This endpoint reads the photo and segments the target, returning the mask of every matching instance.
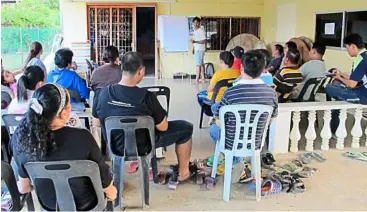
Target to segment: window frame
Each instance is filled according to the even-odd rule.
[[[224,19],[229,19],[229,23],[228,30],[229,30],[228,34],[230,38],[228,42],[235,36],[232,36],[232,19],[240,19],[240,23],[239,25],[241,30],[242,27],[242,21],[251,20],[255,20],[258,22],[257,25],[257,35],[253,35],[260,39],[261,31],[261,17],[238,16],[202,16],[200,17],[203,23],[203,18],[204,20],[213,19],[218,19],[215,21],[221,20],[219,21],[220,26],[219,26],[221,31],[223,18]],[[207,41],[205,44],[206,51],[209,52],[218,52],[223,51],[226,49],[218,49],[216,50],[208,49],[207,45]],[[222,43],[222,34],[224,33],[220,33],[221,35],[219,41],[219,47],[221,47]],[[207,30],[206,32],[205,30],[206,40],[210,39],[207,34]],[[201,27],[207,28],[206,27],[206,26],[201,23]],[[239,34],[245,33],[247,32],[243,32],[239,31],[241,32]]]
[[[315,26],[314,39],[316,42],[317,33],[316,35],[317,28],[317,24],[316,19],[317,21],[317,15],[330,14],[338,13],[342,13],[343,14],[342,19],[342,28],[341,45],[340,47],[330,46],[326,46],[327,49],[338,50],[346,50],[346,48],[344,46],[344,38],[346,35],[346,30],[347,26],[346,19],[347,16],[346,15],[347,13],[360,12],[367,12],[367,10],[365,9],[357,9],[353,10],[339,10],[323,12],[319,12],[315,13]]]

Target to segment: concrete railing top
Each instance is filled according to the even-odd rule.
[[[344,101],[329,101],[327,102],[305,102],[285,103],[280,103],[279,106],[278,110],[281,112],[292,111],[300,111],[321,110],[342,109],[367,108],[367,105],[357,104]]]

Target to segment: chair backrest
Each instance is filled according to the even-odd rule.
[[[233,86],[233,82],[237,79],[233,78],[231,79],[227,79],[221,80],[218,82],[216,84],[213,89],[213,93],[211,101],[214,102],[215,102],[217,96],[219,91],[222,87],[226,87],[228,88]]]
[[[34,183],[36,179],[48,179],[52,180],[55,188],[57,205],[58,209],[62,211],[77,211],[77,210],[73,194],[69,183],[69,179],[79,177],[86,177],[90,178],[97,196],[98,204],[91,210],[96,211],[101,211],[105,209],[107,205],[107,201],[105,198],[102,186],[99,167],[95,162],[87,160],[76,160],[72,161],[63,161],[41,162],[29,162],[25,164],[26,170],[30,177],[32,182],[35,187],[36,194],[38,195],[37,190],[40,188],[37,188],[37,184]],[[44,205],[40,201],[41,206]]]
[[[12,205],[12,210],[15,211],[20,211],[22,208],[23,207],[19,191],[17,185],[16,180],[13,169],[12,168],[9,163],[2,161],[1,162],[1,177],[4,181],[6,185],[11,196],[13,207]]]
[[[235,132],[232,149],[234,156],[244,156],[249,155],[251,151],[256,150],[258,145],[256,142],[261,138],[260,150],[262,149],[266,136],[268,126],[272,115],[273,107],[265,105],[253,104],[241,104],[237,105],[227,105],[220,108],[219,117],[222,124],[220,138],[220,146],[223,151],[225,148],[225,143],[228,127],[233,127],[227,125],[229,119],[235,120]],[[241,117],[245,118],[243,123]],[[241,131],[243,133],[241,136]]]
[[[136,138],[136,130],[141,129],[148,129],[151,145],[152,150],[150,154],[154,154],[155,146],[155,126],[153,118],[149,116],[112,116],[114,117],[109,117],[105,119],[105,125],[108,144],[111,153],[116,156],[125,156],[127,161],[132,160],[136,160],[138,155],[137,143]],[[112,140],[112,130],[123,130],[124,134],[124,152],[123,150],[124,155],[119,155],[121,154],[117,152],[123,152],[121,151],[116,151],[115,146],[115,141]]]
[[[9,134],[10,136],[14,132],[16,127],[18,127],[20,123],[24,116],[24,114],[4,114],[3,116],[2,114],[2,119]]]
[[[158,96],[162,96],[161,95],[166,97],[167,107],[167,115],[169,111],[170,99],[170,88],[169,88],[165,86],[150,86],[148,87],[142,87],[153,93],[158,97]]]
[[[12,99],[11,96],[8,92],[2,91],[1,92],[1,109],[5,109],[9,106]]]
[[[68,90],[69,94],[71,98],[72,98],[77,102],[81,102],[81,98],[79,92],[69,89]]]
[[[306,81],[298,97],[298,101],[306,102],[315,101],[315,96],[323,82],[324,78],[325,77],[320,77],[318,78],[312,78]]]

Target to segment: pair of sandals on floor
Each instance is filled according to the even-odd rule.
[[[173,190],[176,190],[178,185],[183,183],[190,182],[190,181],[195,183],[202,186],[200,187],[205,190],[209,190],[212,189],[215,184],[215,179],[211,178],[210,176],[211,172],[211,168],[206,166],[207,160],[204,160],[196,159],[192,162],[190,162],[189,166],[189,170],[190,174],[188,178],[184,180],[180,181],[178,180],[179,176],[179,166],[177,165],[170,165],[167,171],[167,172],[162,171],[158,173],[158,178],[159,184],[163,185],[168,184],[168,187]]]
[[[345,155],[344,156],[354,159],[363,161],[367,162],[367,152],[347,152],[343,154]]]

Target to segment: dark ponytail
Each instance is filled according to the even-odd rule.
[[[35,90],[38,83],[42,81],[44,81],[45,76],[43,70],[38,66],[28,66],[22,76],[19,79],[17,85],[17,97],[18,101],[23,102],[28,100],[28,97],[27,90]]]
[[[42,43],[36,42],[32,42],[30,46],[30,49],[27,57],[25,61],[23,69],[25,70],[29,62],[34,58],[41,52],[43,48],[41,44]]]
[[[46,84],[35,91],[30,104],[34,104],[42,109],[40,110],[34,109],[32,106],[25,115],[16,131],[14,135],[17,139],[18,145],[16,145],[15,153],[26,153],[30,160],[38,160],[57,148],[55,141],[55,137],[51,127],[52,120],[59,114],[57,114],[60,107],[63,108],[68,104],[69,100],[68,95],[65,95],[65,104],[60,106],[61,102],[61,95],[55,84]],[[63,88],[61,88],[66,93],[67,91]]]

